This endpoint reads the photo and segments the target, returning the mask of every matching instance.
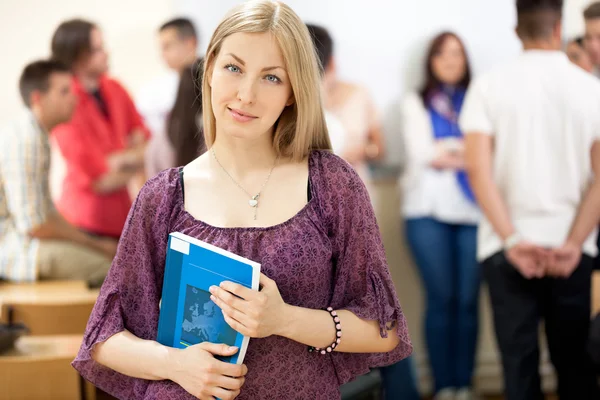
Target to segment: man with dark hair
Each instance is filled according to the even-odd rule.
[[[120,236],[132,203],[129,192],[129,186],[135,184],[137,179],[143,179],[145,144],[149,134],[128,93],[117,81],[108,77],[108,56],[105,50],[101,31],[92,22],[76,19],[61,23],[53,35],[51,46],[53,58],[65,63],[74,74],[74,88],[78,101],[72,121],[57,126],[52,132],[67,165],[67,174],[64,180],[61,197],[57,203],[58,208],[68,221],[79,228],[95,235],[116,238]]]
[[[321,77],[324,78],[326,69],[328,66],[332,56],[333,43],[326,29],[320,26],[312,24],[306,24],[307,27],[311,36],[320,65]],[[324,110],[325,117],[332,148],[335,154],[342,156],[344,145],[346,138],[346,133],[343,125],[334,115],[326,110]]]
[[[180,72],[185,68],[193,64],[197,57],[198,37],[193,23],[188,18],[177,18],[164,23],[159,30],[159,40],[163,59],[170,69]]]
[[[333,41],[330,34],[324,27],[312,24],[306,24],[312,38],[316,54],[321,66],[323,95],[326,113],[333,122],[336,118],[339,123],[340,129],[339,138],[330,132],[331,141],[335,152],[352,164],[369,189],[370,187],[370,178],[367,163],[373,160],[380,159],[383,154],[383,141],[380,122],[373,101],[367,89],[353,83],[341,81],[337,76],[335,62],[333,56]],[[372,197],[374,192],[370,190]]]
[[[591,400],[600,398],[591,362],[586,350],[590,320],[590,298],[593,257],[599,252],[596,244],[597,226],[600,219],[600,180],[592,178],[600,174],[600,81],[571,63],[562,50],[562,0],[517,0],[518,19],[516,31],[525,50],[516,60],[476,79],[469,88],[459,122],[466,138],[466,166],[475,195],[484,215],[478,230],[478,255],[489,290],[494,317],[495,330],[504,369],[505,399],[510,400],[541,400],[539,365],[539,324],[543,319],[551,360],[557,373],[559,399]]]
[[[595,67],[594,73],[600,78],[600,1],[598,1],[589,5],[584,11],[585,27],[585,46],[590,56]]]
[[[71,87],[72,76],[68,68],[59,61],[43,61],[32,62],[24,68],[19,83],[20,92],[27,109],[0,132],[0,243],[0,278],[16,281],[34,281],[38,279],[85,279],[90,285],[97,286],[102,283],[116,250],[116,241],[103,240],[86,235],[65,221],[53,206],[48,185],[50,158],[49,132],[57,125],[68,121],[73,113],[76,100]]]
[[[167,117],[174,105],[181,74],[191,66],[199,58],[197,50],[199,41],[196,29],[191,20],[186,18],[175,18],[164,23],[158,30],[158,37],[162,58],[171,71],[167,74],[159,77],[145,86],[136,97],[136,104],[153,134],[165,134]]]
[[[320,26],[312,24],[306,24],[314,44],[317,54],[319,60],[322,73],[323,75],[327,70],[331,63],[333,56],[333,41],[328,31],[324,28]]]

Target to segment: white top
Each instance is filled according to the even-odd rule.
[[[136,97],[136,107],[153,135],[166,129],[166,120],[173,107],[177,94],[180,79],[178,74],[174,71],[170,71],[158,77],[141,88]]]
[[[343,125],[338,118],[328,111],[324,111],[324,114],[327,127],[332,147],[333,153],[341,157],[345,146],[346,133]]]
[[[443,222],[463,224],[478,224],[481,214],[477,206],[468,200],[458,184],[456,170],[438,170],[429,166],[430,162],[436,157],[436,152],[440,151],[446,141],[435,140],[431,119],[418,93],[411,93],[402,101],[400,111],[401,115],[400,130],[404,142],[405,160],[404,171],[400,178],[400,185],[403,198],[401,211],[405,218],[412,218],[431,217]]]
[[[600,134],[600,81],[570,62],[561,51],[527,50],[511,63],[482,76],[470,85],[460,118],[460,127],[465,134],[477,132],[494,136],[494,156],[493,160],[494,178],[508,208],[515,228],[527,240],[542,246],[559,247],[566,238],[584,193],[592,177],[590,148]],[[501,250],[502,244],[489,222],[483,218],[478,231],[478,259],[483,260]],[[596,230],[584,242],[583,251],[590,256],[597,255]]]

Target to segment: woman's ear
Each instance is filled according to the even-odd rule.
[[[286,103],[286,107],[289,106],[293,105],[295,102],[295,98],[293,94],[292,94]]]

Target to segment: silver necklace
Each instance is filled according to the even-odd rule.
[[[268,182],[280,156],[277,156],[269,173],[260,189],[256,195],[252,195],[234,179],[228,171],[224,167],[220,162],[217,157],[214,148],[211,148],[211,152],[215,160],[220,167],[227,176],[250,198],[248,202],[249,206],[254,209],[254,220],[258,219],[257,218],[257,211],[259,203],[260,196],[263,190]]]

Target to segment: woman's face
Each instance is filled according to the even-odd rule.
[[[466,61],[462,45],[458,39],[452,36],[448,36],[444,41],[437,54],[434,54],[432,61],[432,67],[433,73],[437,79],[446,84],[453,85],[457,84],[464,78],[466,71]]]
[[[220,51],[211,67],[210,78],[212,109],[216,122],[217,137],[221,134],[244,139],[256,139],[264,135],[272,135],[274,125],[286,106],[293,104],[293,93],[283,56],[275,37],[268,33],[237,33],[229,36],[223,41]]]
[[[582,47],[576,42],[573,41],[568,44],[566,51],[568,57],[571,62],[577,65],[583,69],[588,72],[592,72],[593,68],[593,65],[590,57],[583,47]]]

